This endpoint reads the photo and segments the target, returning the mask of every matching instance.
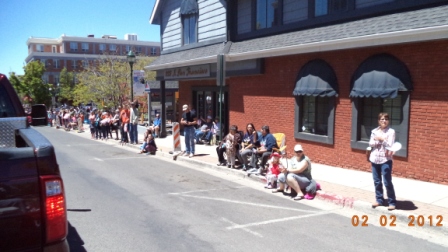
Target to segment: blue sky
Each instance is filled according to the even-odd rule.
[[[149,21],[155,0],[134,0],[130,1],[116,0],[18,0],[4,0],[0,8],[0,72],[8,76],[10,71],[18,74],[23,74],[23,66],[28,53],[26,42],[29,37],[59,38],[63,34],[70,36],[79,36],[83,37],[93,33],[97,37],[104,35],[116,35],[118,39],[123,39],[126,33],[134,33],[138,35],[138,40],[145,41],[160,41],[160,27],[156,25],[150,25]]]

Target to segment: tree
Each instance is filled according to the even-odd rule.
[[[49,89],[52,85],[44,82],[42,78],[45,71],[45,65],[38,61],[33,61],[24,66],[24,76],[16,76],[15,73],[11,73],[10,79],[12,84],[19,96],[23,98],[27,97],[32,99],[23,100],[32,104],[46,104],[48,107],[51,103],[51,94]]]
[[[109,107],[116,107],[120,105],[125,101],[129,99],[130,89],[129,80],[130,82],[130,67],[125,57],[112,55],[101,55],[95,62],[91,62],[91,64],[82,71],[76,74],[77,83],[74,88],[72,93],[72,97],[75,104],[84,103],[88,103],[92,101],[98,104]],[[134,65],[133,69],[138,70],[143,70],[145,66],[155,59],[152,57],[139,57],[137,61]],[[145,72],[145,80],[154,79],[156,73],[152,72]]]
[[[76,87],[76,83],[75,74],[74,72],[68,72],[66,68],[64,67],[61,71],[59,77],[59,91],[58,96],[59,98],[59,102],[64,103],[69,103],[73,101],[74,99],[74,91]]]

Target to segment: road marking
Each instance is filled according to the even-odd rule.
[[[89,159],[90,160],[102,161],[109,160],[120,160],[133,159],[146,158],[148,157],[124,157],[120,158],[105,158],[101,159],[97,158]]]
[[[305,215],[284,218],[271,220],[259,222],[252,223],[241,225],[236,225],[225,228],[229,230],[236,229],[242,229],[253,226],[257,226],[264,225],[281,222],[285,222],[286,221],[299,219],[311,217],[323,215],[333,213],[328,211],[324,211],[322,212]]]
[[[251,229],[245,228],[240,228],[243,230],[249,233],[259,237],[263,237],[262,235],[256,232],[249,230]],[[235,226],[240,226],[235,223],[223,217],[222,220]]]
[[[204,190],[199,190],[191,191],[176,193],[168,193],[171,195],[179,195],[192,193],[203,192],[215,191],[220,190],[220,191],[223,190],[236,189],[247,188],[247,186],[238,186],[240,187],[223,188],[212,189]]]
[[[231,203],[247,205],[259,207],[271,208],[275,209],[288,210],[300,212],[311,213],[316,213],[316,211],[303,210],[295,208],[291,208],[275,206],[271,205],[259,204],[255,203],[238,201],[221,198],[214,198],[210,197],[198,196],[182,194],[178,196],[185,197],[189,197],[194,198],[211,200],[224,202]]]

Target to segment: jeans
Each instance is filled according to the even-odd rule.
[[[388,202],[389,206],[396,206],[396,200],[394,188],[392,182],[392,175],[391,177],[392,169],[392,160],[390,160],[385,163],[381,164],[376,164],[372,163],[372,172],[374,183],[376,200],[379,204],[383,204],[384,199],[383,194],[383,182],[387,192]]]
[[[252,154],[251,166],[254,168],[258,168],[257,165],[260,157],[261,159],[260,168],[265,169],[266,164],[271,154],[271,152],[266,151],[261,154],[257,153],[258,154]]]
[[[240,153],[241,158],[240,163],[241,161],[242,165],[248,166],[248,156],[252,156],[253,151],[251,150],[253,149],[244,149],[246,150],[242,150]]]
[[[195,133],[195,128],[192,126],[188,126],[190,127],[184,127],[184,136],[185,140],[186,152],[188,154],[194,154],[195,152],[195,145],[194,141]]]
[[[129,142],[128,137],[128,132],[125,132],[125,127],[127,127],[126,131],[129,131],[129,124],[122,124],[122,126],[120,128],[121,138],[121,142],[126,143],[128,143]]]
[[[137,124],[130,123],[130,127],[129,131],[130,141],[131,145],[133,143],[138,143],[138,139]]]

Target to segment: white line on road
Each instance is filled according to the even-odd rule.
[[[240,228],[243,230],[249,233],[259,237],[263,237],[262,235],[256,232],[249,230],[251,229],[245,228]],[[223,217],[222,220],[235,226],[240,226],[235,223]]]
[[[190,193],[205,192],[220,190],[220,191],[222,190],[235,189],[248,188],[245,186],[238,186],[240,187],[224,188],[211,189],[205,190],[201,190],[189,191],[177,193],[168,193],[171,195],[181,195]]]
[[[236,225],[228,227],[227,228],[228,230],[237,229],[244,229],[248,227],[254,226],[258,226],[263,225],[275,223],[298,219],[311,217],[328,214],[332,213],[333,212],[324,211],[322,212],[305,215],[284,218],[271,220],[253,223],[251,223],[243,225]]]
[[[102,161],[109,160],[120,160],[133,159],[146,158],[148,157],[123,157],[119,158],[105,158],[101,159],[97,158],[89,159],[90,160]]]
[[[259,204],[255,203],[238,201],[221,198],[216,198],[200,196],[188,195],[182,194],[178,196],[185,197],[187,197],[203,199],[218,201],[230,203],[240,204],[253,206],[260,207],[271,208],[275,209],[288,210],[300,212],[312,213],[316,213],[316,211],[303,210],[295,208],[280,207],[271,205]]]

